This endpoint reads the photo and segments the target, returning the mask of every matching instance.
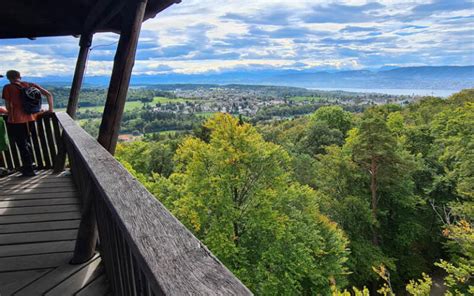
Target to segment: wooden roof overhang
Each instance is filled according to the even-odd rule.
[[[107,32],[114,32],[119,33],[122,29],[122,12],[127,9],[127,3],[134,2],[138,0],[0,0],[0,39],[13,38],[30,38],[54,36],[80,35],[86,33]],[[144,20],[152,18],[158,13],[174,3],[179,3],[181,0],[148,0],[144,16]]]

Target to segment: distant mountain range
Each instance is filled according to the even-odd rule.
[[[369,89],[434,89],[457,90],[474,87],[474,66],[423,66],[421,67],[384,67],[377,70],[327,71],[272,70],[260,70],[256,71],[240,70],[219,73],[199,74],[170,74],[148,75],[133,75],[132,80],[132,85],[177,84],[239,84],[272,85],[293,86],[309,88],[346,88]],[[44,84],[65,85],[70,85],[71,77],[60,77],[49,76],[30,79]],[[109,77],[101,76],[91,76],[85,78],[85,84],[91,86],[108,86]]]

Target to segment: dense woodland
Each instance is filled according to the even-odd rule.
[[[253,125],[231,115],[219,113],[209,118],[190,135],[150,137],[143,140],[119,145],[116,157],[230,269],[257,295],[350,295],[367,295],[368,290],[386,295],[427,295],[433,281],[443,281],[448,289],[447,295],[472,295],[474,266],[474,92],[471,88],[446,99],[428,97],[402,108],[397,105],[385,105],[368,108],[362,113],[350,113],[337,106],[321,107],[308,116]]]

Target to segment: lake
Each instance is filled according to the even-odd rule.
[[[338,90],[341,91],[353,92],[364,93],[377,93],[395,95],[423,96],[447,97],[461,90],[453,90],[431,89],[371,89],[349,88],[308,88],[313,90],[334,91]]]

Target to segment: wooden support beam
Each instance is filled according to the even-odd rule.
[[[69,99],[67,107],[67,112],[74,120],[76,116],[76,112],[78,105],[79,95],[81,88],[83,80],[90,48],[92,41],[93,34],[89,33],[81,34],[80,43],[79,41],[80,49],[75,70],[74,76],[71,87]]]
[[[88,14],[84,22],[84,25],[83,30],[87,31],[91,31],[94,29],[95,25],[99,19],[100,19],[104,12],[112,1],[113,0],[98,0]]]
[[[76,117],[76,113],[78,105],[80,91],[81,89],[85,71],[86,69],[87,61],[92,41],[93,35],[92,33],[85,33],[81,35],[79,43],[80,48],[70,92],[67,108],[67,112],[74,120]],[[66,160],[66,152],[63,145],[60,143],[58,143],[58,152],[54,160],[54,172],[57,173],[64,171]]]
[[[83,29],[86,31],[93,32],[100,28],[104,26],[114,18],[123,8],[128,0],[99,0],[86,18]]]
[[[92,190],[92,186],[89,182],[85,190],[84,197],[85,198],[83,206],[82,216],[77,235],[75,248],[73,257],[70,261],[70,264],[80,264],[84,263],[88,261],[95,255],[95,251],[98,237],[97,223],[96,219],[95,208],[93,204],[97,198]],[[91,182],[90,180],[87,181]]]
[[[122,29],[118,46],[114,61],[112,75],[109,87],[104,111],[100,128],[98,142],[112,154],[114,154],[117,142],[122,117],[134,62],[139,35],[147,3],[147,0],[139,0],[137,1],[129,1],[124,9]]]

